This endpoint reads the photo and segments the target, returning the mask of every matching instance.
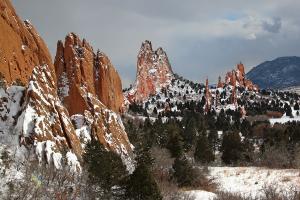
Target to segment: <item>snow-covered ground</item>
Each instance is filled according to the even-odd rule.
[[[217,187],[217,190],[227,192],[238,194],[245,196],[250,196],[260,198],[263,194],[263,190],[268,187],[274,187],[279,190],[288,192],[291,188],[300,192],[300,169],[271,169],[256,167],[209,167],[209,178],[213,180]],[[213,200],[217,195],[214,193],[201,190],[193,190],[191,191],[186,191],[190,196],[195,198],[195,200]]]
[[[271,169],[255,167],[209,167],[209,174],[210,178],[213,178],[215,183],[217,184],[217,188],[222,191],[226,191],[234,193],[239,193],[246,196],[250,195],[253,197],[257,197],[261,196],[264,188],[267,187],[272,186],[284,191],[288,191],[289,189],[294,188],[300,191],[300,169]]]
[[[280,118],[270,118],[269,120],[271,125],[274,125],[276,123],[283,123],[281,124],[294,121],[300,121],[300,115],[297,115],[297,111],[293,109],[295,108],[291,107],[293,116],[293,118],[290,117],[285,114]]]
[[[195,198],[195,200],[212,200],[218,196],[214,193],[201,190],[194,190],[185,192],[186,193],[192,198]]]

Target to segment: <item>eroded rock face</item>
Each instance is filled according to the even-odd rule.
[[[88,106],[83,97],[83,93],[90,93],[98,97],[99,100],[110,109],[116,112],[122,111],[123,107],[124,97],[122,91],[121,79],[107,56],[103,53],[98,51],[96,55],[91,47],[85,40],[81,41],[77,35],[72,32],[65,37],[65,43],[59,41],[57,45],[57,52],[54,65],[55,65],[56,74],[58,81],[58,85],[59,95],[69,111],[70,115],[77,114],[83,114]]]
[[[92,48],[85,40],[81,41],[75,34],[69,34],[66,38],[65,43],[58,42],[58,49],[55,61],[55,69],[47,49],[43,42],[29,22],[22,23],[18,18],[13,8],[8,0],[0,0],[0,68],[4,82],[10,83],[18,79],[26,83],[24,87],[12,85],[6,87],[1,79],[0,84],[0,129],[1,137],[0,144],[25,156],[26,148],[32,157],[36,155],[37,159],[60,168],[64,159],[75,170],[80,169],[80,162],[85,144],[93,137],[97,139],[109,150],[115,151],[121,156],[129,171],[133,170],[131,156],[133,148],[129,141],[120,117],[117,113],[121,110],[124,99],[122,92],[121,81],[118,74],[107,57],[102,53],[94,54]],[[18,71],[10,70],[17,65]],[[36,154],[31,154],[33,149]]]
[[[236,69],[232,71],[227,73],[225,79],[225,84],[230,84],[231,86],[242,87],[249,90],[254,91],[258,91],[259,89],[257,85],[253,84],[250,80],[246,79],[245,74],[245,69],[243,64],[241,63],[237,65],[237,69]],[[219,88],[219,83],[218,86]]]
[[[80,159],[81,158],[82,150],[81,142],[75,133],[75,130],[71,122],[68,112],[59,100],[57,93],[57,89],[54,72],[46,65],[42,66],[37,66],[33,71],[29,83],[29,85],[25,93],[24,101],[22,110],[17,122],[16,129],[20,136],[20,145],[24,144],[26,146],[30,145],[34,146],[37,156],[41,161],[45,156],[48,163],[53,162],[57,162],[57,156],[61,157],[58,152],[62,152],[64,149],[68,149]]]
[[[56,75],[58,82],[58,95],[63,104],[67,109],[75,126],[77,136],[82,136],[82,140],[88,140],[93,137],[99,140],[105,147],[118,153],[122,156],[123,160],[129,159],[132,153],[133,147],[130,143],[118,112],[122,111],[124,99],[120,77],[108,58],[104,53],[98,51],[95,55],[92,48],[85,40],[81,41],[77,35],[71,33],[66,36],[64,45],[60,40],[57,46],[57,54],[55,60]]]
[[[161,48],[158,48],[155,52],[152,48],[152,45],[150,41],[144,41],[142,45],[138,55],[137,66],[137,72],[135,84],[129,93],[126,95],[129,101],[135,101],[140,102],[146,100],[149,96],[154,95],[162,88],[167,87],[171,81],[174,77],[171,66],[165,51]]]
[[[42,38],[40,37],[35,29],[28,20],[24,21],[24,22],[19,18],[9,0],[0,0],[0,72],[9,85],[10,84],[17,80],[19,80],[25,84],[27,84],[32,71],[34,66],[47,64],[50,68],[53,67],[50,54]]]
[[[45,161],[49,164],[53,164],[57,168],[61,168],[62,158],[65,157],[75,171],[80,169],[80,164],[81,158],[85,144],[90,141],[92,137],[98,140],[108,149],[116,152],[121,156],[129,171],[133,170],[132,160],[131,159],[133,147],[130,143],[119,115],[109,109],[99,101],[98,97],[84,90],[81,94],[83,99],[87,106],[83,113],[78,113],[70,116],[66,107],[62,104],[57,92],[57,88],[54,71],[50,69],[47,65],[42,66],[38,66],[34,69],[27,88],[25,90],[19,89],[10,96],[16,96],[16,107],[10,115],[11,110],[7,112],[8,124],[7,130],[13,129],[19,137],[19,144],[29,149],[34,149],[36,155],[39,161]],[[10,88],[7,92],[8,95],[12,93]],[[4,125],[0,123],[1,127]]]
[[[123,108],[124,98],[122,91],[122,87],[121,80],[116,70],[113,66],[108,57],[102,52],[98,51],[95,58],[95,90],[96,94],[99,98],[100,101],[105,105],[112,110],[116,112],[123,112]]]

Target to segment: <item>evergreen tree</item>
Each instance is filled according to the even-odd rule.
[[[184,145],[183,140],[180,134],[180,130],[178,126],[174,123],[170,124],[169,124],[167,128],[168,136],[167,148],[170,152],[172,157],[178,157],[182,155],[184,150],[183,145]]]
[[[153,160],[149,152],[148,148],[144,149],[142,149],[138,154],[137,159],[136,157],[137,165],[137,166],[135,170],[129,177],[125,185],[126,190],[125,194],[126,198],[134,200],[161,200],[162,198],[160,191],[156,182],[151,172],[150,167],[152,166]]]
[[[173,176],[175,179],[179,187],[182,187],[193,186],[198,176],[196,171],[189,162],[186,157],[182,157],[180,158],[176,158],[172,166],[173,170]]]
[[[298,112],[299,108],[299,104],[296,102],[294,106],[294,110],[297,110]]]
[[[287,102],[284,107],[286,114],[286,116],[293,117],[292,110],[290,106],[289,104],[288,106]]]
[[[208,134],[208,141],[210,146],[212,147],[213,152],[214,154],[217,149],[219,141],[218,136],[218,131],[214,129],[212,130],[210,130]]]
[[[197,134],[196,123],[195,118],[192,116],[190,116],[186,123],[184,132],[183,137],[187,148],[190,148],[194,143],[196,139]]]
[[[221,148],[222,154],[222,161],[226,164],[232,164],[242,159],[243,147],[241,140],[241,138],[238,132],[228,132],[223,135],[223,139]]]
[[[209,163],[213,161],[214,161],[214,155],[213,150],[210,144],[209,143],[208,139],[205,133],[201,133],[199,137],[197,143],[195,151],[194,156],[196,160],[202,163]]]
[[[112,151],[108,151],[101,145],[99,141],[92,139],[92,141],[86,145],[86,152],[83,157],[87,167],[89,182],[92,185],[96,185],[95,192],[99,194],[102,199],[110,199],[114,195],[112,188],[114,186],[120,186],[122,181],[127,175],[126,167],[124,166],[120,157]]]
[[[157,109],[158,108],[154,107],[153,112],[156,116],[158,112],[157,113]]]

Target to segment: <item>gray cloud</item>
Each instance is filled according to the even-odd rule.
[[[282,24],[281,19],[279,18],[273,18],[273,19],[272,23],[270,23],[266,21],[264,21],[262,25],[263,25],[264,30],[265,30],[272,33],[278,33],[280,31]]]
[[[174,71],[190,79],[203,82],[206,77],[215,82],[219,74],[223,74],[241,60],[249,69],[263,61],[286,55],[300,55],[299,36],[300,38],[300,1],[288,0],[272,0],[272,4],[268,1],[255,0],[251,1],[230,0],[226,1],[222,0],[209,1],[201,0],[190,0],[186,1],[176,0],[154,0],[150,1],[142,0],[89,0],[85,1],[77,0],[28,0],[24,1],[12,0],[18,12],[23,19],[30,19],[46,42],[53,56],[55,55],[57,40],[63,39],[68,32],[75,32],[88,40],[95,49],[100,49],[108,55],[121,75],[125,86],[134,81],[136,72],[136,58],[142,41],[146,39],[151,40],[155,48],[162,46],[167,52]]]

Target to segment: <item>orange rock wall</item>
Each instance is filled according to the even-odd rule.
[[[32,71],[35,66],[40,65],[47,64],[51,68],[53,68],[52,59],[47,47],[42,38],[38,34],[34,27],[33,27],[28,20],[24,22],[19,18],[9,0],[0,0],[0,72],[9,85],[18,79],[22,81],[25,85],[27,83]]]

